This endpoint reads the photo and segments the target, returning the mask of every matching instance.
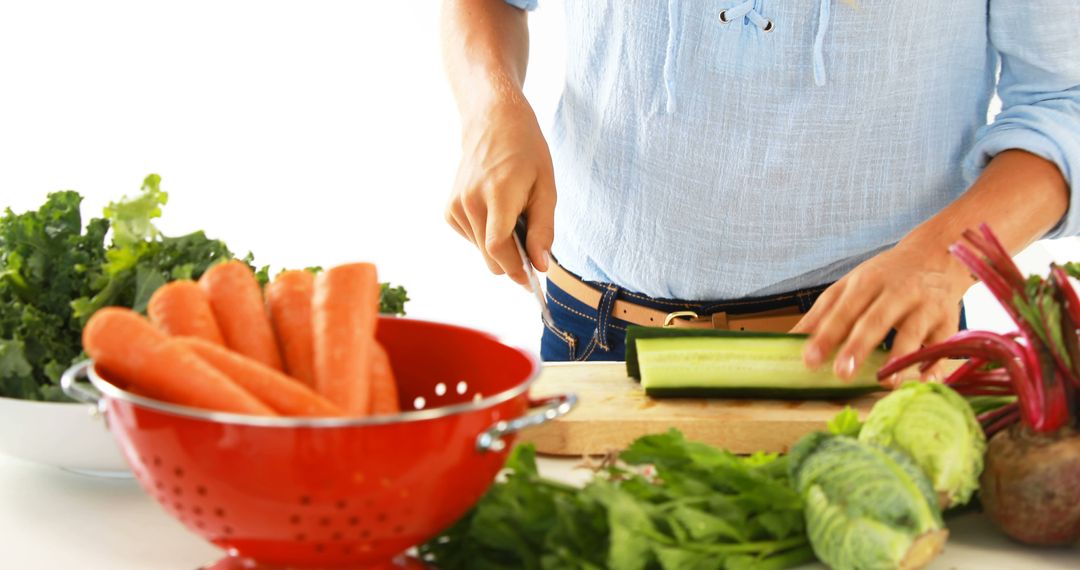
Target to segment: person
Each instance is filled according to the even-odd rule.
[[[893,330],[892,357],[950,337],[960,327],[962,295],[975,281],[947,249],[968,229],[986,222],[1014,254],[1035,240],[1080,234],[1080,198],[1070,191],[1080,173],[1080,5],[1076,0],[977,0],[890,2],[868,0],[656,2],[586,1],[566,2],[567,73],[549,145],[522,90],[528,59],[527,12],[537,0],[446,0],[442,17],[444,62],[462,119],[462,156],[446,212],[447,223],[477,246],[490,271],[525,284],[525,273],[511,236],[519,213],[528,219],[527,252],[537,270],[548,272],[548,299],[555,321],[544,329],[540,353],[544,360],[622,360],[627,324],[666,324],[809,332],[803,358],[811,369],[829,365],[844,379],[853,376],[875,346]],[[987,125],[988,107],[996,89],[1002,109]]]

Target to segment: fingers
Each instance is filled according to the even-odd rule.
[[[517,283],[527,285],[528,279],[513,236],[513,229],[521,208],[516,197],[523,202],[528,193],[514,188],[523,184],[522,180],[497,177],[487,179],[480,183],[457,188],[444,213],[444,218],[452,228],[476,246],[489,270],[496,275],[506,274]]]
[[[818,298],[807,312],[790,332],[802,334],[812,333],[822,318],[828,311],[835,301],[843,292],[845,281],[841,280],[826,289]]]
[[[553,176],[550,171],[538,177],[533,190],[532,200],[525,211],[527,222],[527,235],[525,247],[530,259],[537,270],[545,273],[548,269],[548,253],[552,246],[554,235],[554,214],[556,202],[556,195]]]
[[[903,316],[913,302],[881,294],[859,315],[842,346],[838,351],[834,364],[834,372],[843,379],[851,379],[862,365],[866,358],[886,337],[891,329]]]
[[[467,240],[471,242],[472,237],[465,229],[454,207],[455,203],[448,205],[444,213],[444,219],[457,233]]]
[[[847,336],[859,316],[879,293],[880,285],[873,288],[866,286],[860,287],[853,283],[848,283],[835,302],[823,307],[826,312],[814,328],[803,354],[804,361],[810,369],[818,368],[836,349]],[[849,357],[842,362],[838,361],[834,363],[834,368],[840,378],[849,378],[854,374],[855,362]]]
[[[477,247],[485,263],[493,274],[500,275],[505,273],[503,269],[488,253],[486,249],[486,237],[485,237],[487,217],[486,205],[480,200],[473,198],[464,198],[463,207],[467,221],[468,230],[471,234],[471,240]]]
[[[924,341],[930,325],[927,321],[924,314],[920,312],[914,312],[907,317],[896,327],[897,331],[889,356],[890,361],[920,349]],[[910,372],[903,371],[893,375],[886,381],[890,387],[897,387],[902,381],[913,378]]]
[[[956,333],[958,328],[958,315],[955,318],[947,319],[945,323],[937,327],[931,331],[924,344],[929,345],[937,344],[945,341]],[[939,361],[922,373],[921,379],[925,381],[940,382],[945,378],[945,361]]]
[[[513,236],[514,228],[519,214],[509,204],[496,202],[488,213],[483,243],[483,249],[489,257],[499,265],[505,274],[518,284],[526,285],[528,281],[523,262]]]

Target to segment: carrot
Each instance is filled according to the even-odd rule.
[[[284,361],[284,370],[291,376],[311,387],[315,387],[311,305],[314,283],[314,274],[305,270],[291,270],[280,273],[265,289],[266,304],[281,355]]]
[[[153,397],[177,404],[228,412],[275,416],[275,412],[186,347],[156,328],[140,315],[126,308],[106,307],[93,314],[83,331],[83,344],[86,351],[101,370]]]
[[[373,345],[371,362],[372,366],[371,379],[371,412],[376,415],[385,414],[395,414],[401,411],[399,406],[397,385],[388,354],[381,344],[376,341]]]
[[[343,412],[310,388],[290,377],[259,362],[223,347],[198,338],[182,338],[177,340],[180,344],[193,351],[201,358],[280,414],[291,416],[342,416]]]
[[[206,271],[200,279],[199,284],[206,293],[218,324],[228,347],[279,371],[283,368],[269,319],[266,313],[260,289],[250,268],[243,262],[233,260],[215,266]]]
[[[191,336],[205,339],[220,345],[225,345],[224,340],[204,291],[192,280],[178,280],[166,284],[157,289],[151,297],[147,309],[148,317],[159,329],[172,336]]]
[[[367,415],[371,408],[371,358],[378,308],[379,288],[375,266],[367,263],[355,263],[332,268],[316,275],[312,303],[315,378],[319,392],[350,414]]]

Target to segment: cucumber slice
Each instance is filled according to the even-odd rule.
[[[875,374],[886,358],[885,350],[875,350],[863,365],[857,377],[850,381],[844,381],[835,376],[828,365],[817,371],[806,370],[802,360],[802,350],[808,336],[777,333],[753,333],[699,329],[668,329],[645,327],[632,327],[627,334],[627,368],[630,375],[640,380],[648,395],[656,397],[739,397],[817,399],[847,398],[881,389]]]

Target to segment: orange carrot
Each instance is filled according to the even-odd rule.
[[[266,302],[272,325],[284,364],[285,371],[291,376],[311,387],[315,387],[311,305],[314,283],[314,275],[308,270],[291,270],[280,273],[265,289]]]
[[[237,352],[263,363],[279,371],[283,368],[269,319],[266,313],[260,289],[250,268],[243,262],[233,260],[212,267],[200,277],[199,284],[206,293],[218,324],[225,340],[225,345]]]
[[[376,341],[372,346],[371,399],[371,413],[376,415],[385,414],[395,414],[400,412],[398,397],[398,389],[388,354],[381,344]]]
[[[152,323],[171,336],[189,336],[202,338],[220,345],[224,345],[224,340],[204,291],[192,280],[178,280],[164,285],[157,289],[151,297],[147,309],[148,315]]]
[[[316,276],[312,302],[312,313],[316,386],[321,394],[350,414],[365,415],[371,411],[371,357],[378,310],[379,287],[375,266],[367,263],[355,263],[332,268]]]
[[[223,347],[198,338],[180,338],[178,342],[193,351],[200,357],[280,414],[291,416],[342,416],[343,412],[313,390],[294,379],[259,362]]]
[[[153,397],[173,403],[219,411],[274,416],[275,412],[186,347],[156,328],[140,315],[126,308],[107,307],[98,311],[91,317],[83,331],[83,344],[86,351],[101,370]]]

